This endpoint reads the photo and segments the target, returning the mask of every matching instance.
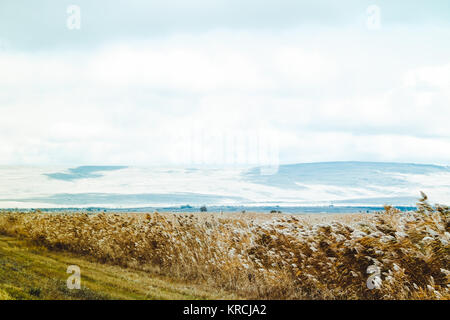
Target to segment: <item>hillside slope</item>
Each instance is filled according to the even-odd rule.
[[[0,235],[0,300],[33,299],[65,300],[70,299],[91,300],[102,299],[159,299],[163,300],[206,299],[235,298],[230,295],[222,295],[214,289],[214,293],[200,287],[172,281],[165,277],[153,275],[146,272],[132,270],[110,265],[97,263],[68,252],[53,252],[41,247],[34,246],[24,241]],[[69,265],[78,265],[81,270],[81,290],[68,290],[66,282],[69,276],[66,272]]]

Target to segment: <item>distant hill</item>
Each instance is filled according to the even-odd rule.
[[[342,203],[361,203],[373,205],[379,205],[385,203],[408,205],[414,204],[420,189],[439,189],[438,194],[443,191],[442,187],[450,189],[450,167],[424,164],[378,162],[322,162],[320,163],[308,163],[281,165],[276,173],[272,175],[265,175],[261,174],[260,168],[254,168],[243,173],[243,178],[247,181],[257,184],[293,191],[321,191],[330,195],[330,199],[336,198],[333,202],[337,204]]]
[[[260,174],[260,168],[253,168],[243,175],[250,181],[257,183],[285,188],[302,188],[298,183],[305,184],[311,183],[318,184],[328,184],[338,186],[360,186],[377,185],[404,186],[409,184],[408,180],[400,175],[417,174],[423,175],[427,174],[445,172],[450,172],[450,167],[424,164],[395,163],[375,162],[321,162],[317,163],[305,163],[285,165],[279,166],[278,173],[271,175],[264,175]]]
[[[285,207],[306,206],[365,206],[378,207],[387,204],[409,207],[414,206],[422,190],[429,195],[431,201],[450,205],[450,167],[424,164],[369,162],[324,162],[281,165],[277,171],[268,171],[263,168],[212,168],[136,167],[86,166],[74,168],[48,167],[0,167],[0,208],[61,208],[102,207],[109,208],[176,207],[185,206],[187,211],[205,205],[220,209],[228,206],[269,208],[279,206]]]

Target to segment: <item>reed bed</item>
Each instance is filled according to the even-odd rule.
[[[217,214],[163,214],[159,213],[139,214],[92,214],[70,213],[61,214],[6,212],[0,213],[0,233],[23,238],[53,250],[66,250],[90,257],[98,261],[160,274],[232,292],[241,297],[251,299],[448,299],[450,295],[450,209],[445,206],[430,206],[424,194],[415,212],[401,212],[387,205],[384,212],[362,215],[357,219],[305,223],[304,219],[291,215],[278,214],[261,219],[245,214],[235,217]],[[371,289],[367,285],[369,266],[376,266],[381,271],[376,287]]]

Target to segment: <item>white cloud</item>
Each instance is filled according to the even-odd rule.
[[[336,160],[387,160],[449,163],[450,135],[447,123],[450,116],[449,64],[422,67],[413,62],[393,68],[391,58],[379,59],[368,65],[365,57],[384,49],[375,47],[334,47],[333,32],[322,34],[330,42],[319,43],[298,31],[277,34],[228,32],[208,32],[199,36],[181,35],[148,41],[124,42],[81,52],[59,51],[34,53],[0,52],[0,136],[1,164],[132,164],[141,165],[182,161],[177,154],[200,149],[207,159],[216,159],[221,147],[214,144],[217,139],[191,142],[194,131],[215,132],[216,136],[230,136],[230,131],[250,137],[263,130],[278,139],[282,162],[294,162]],[[303,36],[304,42],[291,40]]]
[[[432,66],[420,67],[412,70],[407,73],[404,78],[404,83],[406,87],[417,88],[423,87],[426,88],[434,88],[432,87],[450,90],[450,63],[445,65],[439,66]]]

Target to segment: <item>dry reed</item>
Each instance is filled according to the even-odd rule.
[[[210,214],[206,215],[164,214],[157,213],[147,214],[57,214],[6,212],[0,215],[0,233],[24,238],[54,250],[67,250],[91,257],[99,261],[163,274],[178,279],[190,281],[231,291],[244,298],[261,299],[449,299],[450,211],[446,206],[430,206],[424,194],[419,203],[417,212],[401,212],[387,205],[382,213],[361,215],[361,219],[347,223],[338,221],[307,224],[297,217],[290,215],[275,215],[270,219],[250,219],[244,214],[240,218]],[[380,268],[381,287],[370,290],[366,284],[368,276],[367,269],[371,264]]]

